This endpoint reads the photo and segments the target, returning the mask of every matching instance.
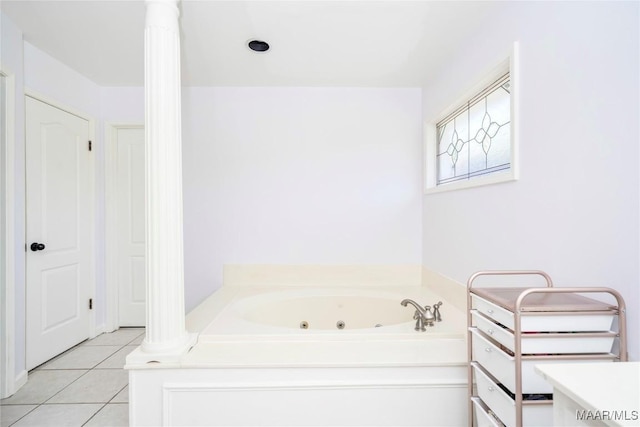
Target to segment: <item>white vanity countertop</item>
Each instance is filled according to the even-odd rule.
[[[558,364],[536,365],[535,370],[557,389],[586,410],[601,413],[605,411],[620,411],[624,415],[618,420],[604,418],[600,420],[611,426],[640,426],[640,371],[640,362],[621,362],[619,363],[581,363],[556,365]]]

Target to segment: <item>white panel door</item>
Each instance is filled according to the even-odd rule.
[[[118,295],[119,299],[118,314],[120,326],[145,326],[146,302],[145,240],[145,163],[144,128],[139,128],[118,128],[117,133],[117,198],[118,210],[117,214],[118,232]]]
[[[89,300],[92,290],[92,237],[91,154],[88,149],[89,133],[89,121],[27,96],[26,101],[26,264],[26,360],[27,370],[33,368],[82,341],[88,338],[90,329]]]

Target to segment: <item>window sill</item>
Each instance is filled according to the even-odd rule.
[[[513,170],[510,170],[503,173],[497,173],[482,177],[473,178],[454,182],[437,186],[429,187],[424,190],[425,195],[454,191],[484,186],[517,181],[518,178]]]

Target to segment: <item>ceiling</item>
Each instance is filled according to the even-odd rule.
[[[322,86],[421,87],[483,22],[499,2],[463,1],[378,1],[356,0],[307,1],[182,0],[181,5],[182,78],[184,86]],[[102,86],[141,86],[143,82],[143,42],[145,5],[143,0],[26,1],[1,0],[0,8],[23,32],[25,40]],[[267,41],[272,47],[267,53],[253,53],[245,44],[255,38]]]

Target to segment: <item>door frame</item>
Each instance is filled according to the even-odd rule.
[[[117,187],[118,179],[118,129],[144,129],[144,124],[139,122],[127,123],[105,123],[105,238],[105,252],[106,294],[107,306],[105,327],[107,331],[114,331],[120,326],[119,319],[119,302],[118,259],[119,254],[118,241],[118,229],[117,225],[118,207]]]
[[[29,97],[44,103],[78,117],[88,122],[89,140],[92,141],[92,154],[89,159],[89,201],[90,208],[89,213],[90,218],[89,223],[93,225],[89,231],[89,238],[90,242],[89,247],[90,254],[89,277],[89,289],[88,296],[94,300],[94,309],[90,310],[87,337],[90,339],[103,332],[102,327],[99,331],[96,326],[96,316],[97,308],[101,306],[96,299],[96,258],[97,254],[96,247],[97,226],[96,217],[96,163],[97,149],[99,145],[96,140],[96,122],[94,118],[82,111],[72,108],[36,91],[29,88],[25,87],[24,92],[25,99]],[[26,205],[27,190],[26,177],[25,180],[25,223],[24,238],[27,243],[27,235],[26,212],[28,208]],[[25,290],[27,285],[27,261],[25,256]],[[27,321],[27,302],[25,297],[25,326]],[[25,363],[27,354],[26,343],[26,327],[25,330]],[[26,165],[27,160],[25,155],[25,175],[27,170]],[[25,113],[25,130],[27,119]],[[25,151],[26,149],[26,134],[25,136]]]
[[[3,398],[11,395],[26,383],[27,377],[26,372],[16,378],[15,347],[15,247],[16,243],[15,228],[15,151],[16,145],[15,136],[16,114],[15,116],[16,99],[15,74],[1,63],[0,65],[0,73],[5,80],[5,103],[3,107],[5,114],[4,143],[0,145],[0,149],[4,154],[0,170],[4,171],[0,195],[3,199],[1,204],[0,220],[5,231],[4,238],[0,243],[3,249],[0,253],[4,255],[0,260],[0,294],[4,298],[0,298],[0,377],[2,381],[0,385],[0,397]]]

